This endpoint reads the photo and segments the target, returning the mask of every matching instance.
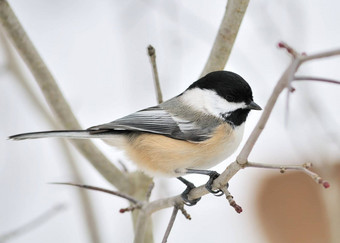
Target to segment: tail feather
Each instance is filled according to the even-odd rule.
[[[115,134],[111,132],[95,133],[90,132],[92,131],[86,130],[56,130],[52,131],[45,131],[37,132],[25,133],[14,135],[9,137],[10,140],[23,140],[27,139],[48,138],[63,138],[78,139],[99,138],[105,139],[106,138],[112,138]]]

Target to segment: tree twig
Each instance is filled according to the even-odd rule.
[[[152,66],[154,82],[155,87],[156,91],[156,95],[158,104],[162,103],[163,101],[162,93],[160,85],[159,77],[157,68],[156,59],[156,53],[155,48],[151,45],[149,45],[147,49],[148,50],[148,54],[150,58],[150,61]]]
[[[340,84],[340,81],[335,80],[331,79],[322,78],[318,77],[306,76],[295,76],[294,79],[294,81],[315,81],[331,83],[336,84]]]
[[[183,215],[186,219],[191,220],[192,219],[190,214],[185,210],[184,205],[185,204],[181,204],[177,205],[178,209],[182,212]]]
[[[225,13],[223,19],[221,23],[213,46],[208,59],[204,68],[201,74],[201,77],[212,71],[223,70],[226,64],[229,57],[236,38],[242,21],[246,11],[249,1],[250,0],[228,0]]]
[[[173,211],[169,222],[165,233],[163,238],[162,243],[166,243],[172,228],[178,212],[178,208],[176,205],[173,207]]]
[[[313,60],[318,59],[324,58],[331,57],[335,56],[340,55],[340,49],[335,49],[337,50],[333,50],[319,53],[310,55],[301,55],[300,54],[299,59],[301,59],[301,63],[304,62]]]
[[[230,206],[234,208],[237,213],[241,213],[243,211],[242,207],[237,204],[233,198],[233,197],[229,191],[227,187],[224,187],[220,189],[224,192],[224,194],[230,205]]]
[[[259,163],[247,162],[249,163],[245,164],[245,167],[262,168],[273,169],[279,169],[281,173],[283,173],[287,170],[293,170],[300,171],[311,177],[316,183],[321,184],[322,184],[324,188],[329,188],[330,186],[330,184],[319,176],[319,175],[309,170],[309,168],[313,165],[310,163],[305,163],[301,165],[279,165],[267,164]]]
[[[150,201],[149,200],[151,196],[152,191],[154,188],[155,184],[152,180],[149,186],[148,190],[146,194],[146,201]]]
[[[125,199],[131,202],[131,203],[140,205],[143,203],[130,196],[120,192],[106,189],[98,187],[87,185],[78,184],[74,183],[52,182],[54,183],[50,183],[48,184],[63,185],[67,185],[74,186],[86,189],[98,191],[106,193],[120,197]]]
[[[80,129],[80,125],[72,112],[70,107],[63,96],[55,80],[23,28],[6,0],[0,0],[0,21],[9,37],[35,78],[43,93],[48,104],[65,129]],[[129,184],[124,174],[112,164],[100,150],[89,140],[71,140],[76,147],[89,161],[98,171],[105,178],[117,188],[122,191],[127,191]]]
[[[1,235],[0,238],[0,242],[3,243],[15,237],[17,237],[34,229],[41,225],[50,219],[58,213],[65,209],[65,205],[61,204],[57,204],[59,205],[56,205],[39,216],[31,221],[21,226],[14,230],[7,233]]]
[[[126,208],[122,208],[118,211],[121,213],[130,212],[132,212],[136,209],[140,209],[141,207],[141,205],[134,204]]]

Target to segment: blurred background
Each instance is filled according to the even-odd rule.
[[[52,1],[48,0],[9,0],[10,4],[36,47],[53,74],[76,116],[84,128],[111,121],[135,111],[156,104],[151,68],[146,49],[150,43],[155,47],[163,97],[167,99],[181,92],[199,77],[210,51],[226,6],[226,1],[218,0],[159,1],[153,0]],[[250,161],[274,164],[300,164],[312,161],[314,170],[331,183],[330,189],[325,190],[304,174],[289,172],[283,175],[276,170],[248,169],[241,171],[231,180],[229,189],[244,211],[240,216],[230,207],[225,199],[208,195],[195,207],[187,208],[193,219],[189,221],[179,214],[168,241],[170,242],[338,242],[340,223],[339,193],[340,131],[340,86],[316,82],[295,82],[296,91],[290,97],[290,111],[285,110],[287,95],[282,94],[264,131],[250,156]],[[0,145],[0,237],[29,222],[58,205],[64,207],[39,226],[24,234],[13,236],[7,242],[91,242],[77,188],[47,184],[51,182],[76,182],[113,189],[111,185],[70,145],[69,153],[65,153],[65,145],[58,139],[35,140],[16,142],[5,140],[10,135],[25,132],[54,129],[49,110],[34,79],[1,30],[0,49],[0,112],[1,116]],[[256,0],[250,2],[226,68],[243,76],[252,86],[255,101],[263,107],[290,59],[286,52],[277,48],[278,41],[285,41],[299,51],[310,53],[340,48],[339,13],[340,1],[295,0],[277,1]],[[93,191],[87,193],[91,200],[100,242],[132,242],[133,229],[129,213],[119,214],[119,209],[128,206],[127,202],[116,197]],[[340,80],[340,56],[311,62],[302,66],[297,74]],[[178,194],[184,190],[183,185],[175,179],[155,179],[156,184],[151,200]],[[165,231],[172,209],[167,209],[153,214],[155,242],[160,242]],[[119,168],[118,159],[132,172],[136,168],[121,153],[96,140],[96,143]],[[247,137],[260,116],[260,112],[251,112],[244,137]],[[213,169],[221,172],[235,159],[236,154]],[[190,180],[198,184],[206,183],[206,176],[191,176]],[[74,165],[81,171],[82,181],[74,175]],[[73,168],[69,163],[70,157],[74,162]]]

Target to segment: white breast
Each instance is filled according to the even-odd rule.
[[[216,145],[214,149],[215,154],[208,159],[208,158],[200,159],[196,162],[194,166],[189,168],[196,169],[208,169],[218,164],[226,159],[235,152],[242,140],[245,125],[244,123],[234,129],[233,128],[233,132],[230,136],[226,136],[221,142],[221,143]]]

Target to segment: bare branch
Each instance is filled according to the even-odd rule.
[[[0,242],[3,243],[14,238],[19,236],[25,233],[27,233],[41,225],[63,210],[65,209],[65,205],[61,204],[58,204],[53,207],[42,214],[36,218],[22,226],[10,232],[4,234],[0,236]]]
[[[10,39],[34,76],[42,91],[50,107],[65,129],[80,129],[80,125],[72,112],[70,107],[63,96],[55,80],[21,25],[11,8],[6,0],[0,0],[0,21]],[[89,161],[99,172],[105,178],[117,188],[120,190],[126,190],[129,185],[125,175],[111,163],[101,151],[89,140],[72,140],[72,142],[76,147]]]
[[[178,208],[179,207],[175,206],[173,207],[173,211],[168,225],[162,241],[162,243],[166,243],[172,228],[178,212]]]
[[[295,76],[294,79],[294,81],[315,81],[331,83],[336,84],[340,84],[340,81],[335,80],[331,79],[322,78],[318,77],[306,76]]]
[[[249,2],[249,0],[228,0],[224,17],[220,25],[218,33],[206,64],[201,74],[201,77],[205,75],[210,72],[214,71],[223,70],[226,64],[229,57],[238,32]]]
[[[287,170],[293,170],[300,171],[311,177],[316,183],[321,184],[322,184],[325,189],[326,187],[326,189],[330,187],[330,184],[326,181],[322,179],[319,175],[309,170],[309,168],[313,165],[310,163],[305,163],[301,165],[277,165],[258,163],[249,162],[244,166],[247,167],[262,168],[275,169],[279,169],[281,173],[283,173]]]
[[[305,55],[305,54],[300,56],[301,62],[311,61],[312,60],[324,58],[336,56],[340,55],[340,49],[335,49],[337,50],[328,51],[311,55]]]
[[[83,185],[74,183],[70,183],[54,182],[53,183],[49,183],[49,184],[62,185],[69,185],[74,186],[91,190],[99,191],[102,192],[117,196],[125,199],[131,202],[131,203],[140,205],[143,203],[130,196],[120,192],[116,191],[114,191],[98,187],[87,185]]]
[[[156,55],[155,48],[151,45],[149,45],[147,49],[148,49],[148,54],[150,58],[151,63],[153,72],[154,83],[156,91],[157,100],[158,104],[162,103],[163,102],[162,93],[160,85],[158,72],[157,70],[156,59]]]

